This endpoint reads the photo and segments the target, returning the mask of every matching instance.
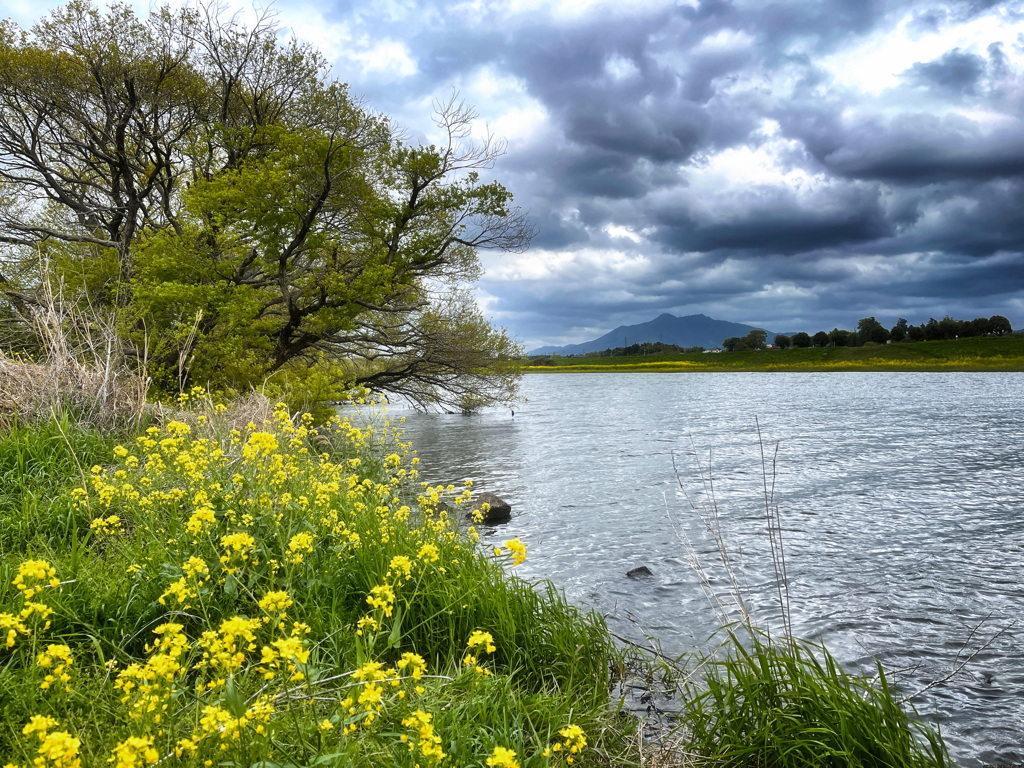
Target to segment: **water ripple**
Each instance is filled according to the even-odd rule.
[[[513,503],[514,519],[488,535],[524,538],[531,555],[519,572],[526,578],[550,578],[572,598],[603,610],[615,631],[638,636],[657,634],[666,650],[683,652],[706,642],[718,625],[672,525],[689,535],[710,569],[718,556],[692,509],[715,499],[730,551],[752,607],[765,622],[777,621],[779,613],[764,518],[762,459],[755,415],[769,454],[779,445],[773,476],[783,519],[794,627],[803,636],[826,644],[847,667],[872,674],[878,659],[908,694],[944,677],[1000,630],[1006,630],[949,684],[930,689],[914,702],[921,715],[940,724],[955,758],[963,767],[1024,761],[1021,733],[1024,720],[1024,637],[1014,621],[1024,605],[1024,452],[1019,436],[1024,417],[1024,374],[843,373],[839,374],[606,374],[533,376],[525,381],[526,405],[471,417],[409,414],[407,435],[418,449],[426,480],[447,483],[469,478]],[[653,580],[631,581],[624,573],[642,564],[652,569]],[[725,590],[728,579],[712,568],[712,583]]]

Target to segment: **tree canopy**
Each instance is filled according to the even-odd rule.
[[[218,6],[156,11],[143,20],[124,4],[101,11],[85,0],[73,0],[25,32],[9,21],[0,26],[0,242],[4,243],[0,284],[16,316],[26,316],[39,301],[40,279],[25,267],[43,260],[65,291],[115,316],[119,333],[136,351],[158,383],[170,391],[194,383],[235,389],[325,369],[339,381],[405,395],[415,402],[464,408],[512,398],[516,392],[518,345],[484,319],[466,288],[479,276],[478,250],[518,251],[527,247],[534,232],[505,187],[485,177],[506,148],[495,138],[471,139],[476,114],[456,98],[434,105],[439,143],[413,146],[387,118],[368,109],[331,77],[320,53],[296,41],[282,43],[274,19],[264,14],[251,27],[220,16]]]
[[[752,329],[748,334],[743,337],[729,337],[723,341],[723,348],[727,351],[737,351],[760,350],[766,348],[767,332],[762,329]]]

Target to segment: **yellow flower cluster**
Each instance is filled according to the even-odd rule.
[[[415,458],[403,469],[409,447],[389,452],[373,450],[393,439],[337,419],[317,434],[306,417],[294,424],[284,407],[277,407],[269,424],[247,426],[222,439],[203,437],[208,421],[174,421],[149,429],[132,444],[115,448],[116,466],[94,468],[77,500],[89,513],[91,530],[104,537],[102,555],[124,557],[129,571],[159,580],[159,601],[168,611],[142,655],[111,676],[132,731],[110,737],[109,763],[116,768],[142,768],[172,753],[195,762],[243,762],[254,740],[271,744],[287,710],[308,706],[320,738],[340,740],[360,729],[382,734],[405,730],[401,739],[420,766],[437,765],[446,758],[432,715],[424,709],[426,686],[442,685],[443,677],[427,675],[427,661],[417,653],[393,650],[414,591],[427,573],[443,573],[459,560],[443,556],[462,536],[442,501],[468,502],[472,485],[424,487],[413,507],[407,483],[416,479]],[[354,563],[376,562],[382,571],[364,599],[369,609],[356,623],[361,659],[370,659],[387,638],[386,661],[365,661],[348,675],[330,673],[330,636],[316,644],[306,641],[311,628],[293,617],[329,570]],[[44,560],[26,560],[14,581],[26,607],[20,614],[0,614],[0,643],[11,649],[53,610],[32,600],[43,590],[59,586],[55,568]],[[78,768],[80,743],[50,720],[33,718],[24,735],[39,739],[40,761],[30,768]],[[42,688],[70,687],[75,668],[70,647],[51,643],[33,658],[45,673]],[[497,650],[491,633],[475,630],[468,639],[464,674],[491,675],[476,659]],[[498,748],[487,762],[493,768],[518,767],[515,752]],[[525,560],[525,547],[516,539],[505,542],[515,563]],[[393,541],[410,546],[405,552],[373,561]],[[143,551],[128,545],[144,533],[159,546]],[[345,699],[330,698],[328,682],[340,679]],[[315,455],[309,449],[329,440],[334,453]],[[382,481],[370,469],[388,472]]]
[[[513,565],[518,565],[526,561],[526,545],[518,538],[513,538],[505,542],[506,547],[512,555],[512,559]]]
[[[117,744],[109,762],[114,763],[114,768],[139,768],[157,763],[159,759],[159,754],[153,746],[153,742],[151,738],[136,737],[132,736]]]
[[[395,594],[393,588],[388,584],[374,586],[371,590],[370,595],[367,596],[366,601],[370,606],[381,611],[386,618],[392,616],[395,600]]]
[[[210,580],[210,573],[208,564],[201,558],[191,555],[186,562],[181,565],[182,576],[170,584],[158,600],[162,604],[167,605],[171,600],[184,610],[191,608],[189,600],[197,597]]]
[[[122,691],[121,704],[131,703],[130,716],[136,719],[151,716],[154,723],[159,723],[168,709],[175,689],[174,682],[183,670],[182,658],[191,645],[183,632],[183,625],[175,623],[166,623],[153,630],[158,639],[147,648],[151,654],[145,664],[132,663],[118,675],[114,685],[116,689]]]
[[[476,630],[472,632],[468,641],[467,645],[471,650],[480,649],[487,653],[492,653],[496,650],[496,646],[494,645],[493,636],[488,632]]]
[[[111,515],[105,518],[96,518],[91,521],[90,525],[90,529],[101,535],[112,535],[122,531],[122,519],[117,515]]]
[[[12,584],[22,593],[24,600],[29,601],[39,592],[47,587],[56,587],[60,584],[56,576],[56,569],[48,562],[44,560],[27,560],[19,565],[18,572]]]
[[[410,716],[402,719],[402,725],[416,731],[416,740],[407,740],[410,751],[417,752],[430,763],[438,764],[444,759],[445,754],[441,746],[442,740],[434,731],[432,720],[432,715],[417,708]],[[409,738],[403,736],[403,741]]]
[[[379,683],[388,679],[399,683],[397,670],[385,667],[381,662],[370,661],[351,673],[352,678],[360,683],[358,693],[348,696],[342,703],[342,707],[350,715],[358,715],[364,725],[371,725],[383,708],[385,690]],[[356,722],[352,721],[345,729],[347,734],[357,729]]]
[[[582,728],[575,724],[571,724],[559,730],[561,740],[557,740],[550,748],[543,750],[544,757],[559,753],[565,757],[566,763],[570,765],[575,762],[575,756],[587,746],[587,738]]]
[[[505,547],[509,552],[513,565],[519,565],[527,559],[525,544],[518,538],[505,541]],[[503,550],[499,547],[494,547],[493,552],[496,557],[501,556]]]
[[[261,652],[261,667],[257,669],[262,673],[265,679],[270,680],[276,677],[277,671],[287,671],[289,681],[296,682],[305,679],[305,672],[300,669],[298,665],[307,665],[309,657],[309,652],[304,646],[303,636],[309,631],[306,625],[297,623],[293,627],[293,631],[290,636],[277,639],[262,647]]]
[[[48,689],[55,683],[62,683],[66,692],[71,690],[70,682],[71,677],[68,671],[73,663],[72,653],[70,647],[64,644],[49,644],[45,650],[36,657],[38,666],[48,671],[40,687],[44,690]]]
[[[22,607],[19,613],[0,613],[0,635],[4,649],[13,649],[19,636],[27,637],[32,634],[33,626],[38,626],[42,621],[42,630],[48,629],[50,625],[49,617],[53,614],[53,610],[44,603],[32,600],[43,589],[59,587],[60,583],[56,576],[56,569],[46,560],[31,559],[22,562],[12,583],[19,591],[22,601]]]
[[[34,760],[31,765],[35,768],[81,768],[81,759],[79,755],[81,744],[79,739],[64,731],[53,730],[58,727],[58,722],[52,717],[36,715],[23,727],[22,734],[27,737],[36,736],[39,742]],[[22,768],[14,764],[8,764],[4,768]]]
[[[270,617],[278,623],[278,628],[283,629],[282,623],[286,615],[287,609],[293,605],[293,601],[286,590],[275,590],[267,593],[262,597],[258,603],[258,607],[266,613]]]
[[[296,534],[291,538],[288,544],[288,551],[287,562],[294,564],[302,564],[305,555],[313,551],[313,544],[316,537],[311,533],[307,531]]]
[[[199,642],[204,654],[196,666],[211,669],[214,674],[231,674],[241,669],[246,660],[246,654],[256,650],[256,633],[262,626],[261,619],[249,619],[236,616],[222,621],[218,629],[204,632]]]
[[[517,758],[516,752],[510,749],[499,746],[495,746],[491,756],[486,759],[486,765],[492,768],[520,768]]]
[[[476,630],[472,632],[467,642],[467,646],[470,651],[480,652],[490,654],[496,650],[492,635],[488,632]],[[483,676],[489,676],[491,672],[479,664],[477,657],[474,653],[467,653],[463,660],[463,664],[471,668],[477,673]]]
[[[214,705],[208,705],[203,708],[199,726],[199,733],[188,741],[195,743],[199,739],[212,736],[220,739],[220,750],[228,750],[232,741],[238,741],[250,726],[255,734],[264,734],[275,709],[269,698],[264,696],[259,699],[236,718],[228,709]]]

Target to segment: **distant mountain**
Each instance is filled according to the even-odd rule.
[[[665,313],[650,321],[635,325],[621,326],[598,338],[587,342],[559,347],[547,346],[530,351],[529,355],[557,354],[564,355],[578,355],[645,342],[661,342],[685,347],[700,346],[707,348],[720,347],[724,339],[731,337],[742,337],[757,327],[743,324],[713,319],[702,314],[679,317]],[[767,332],[768,343],[773,342],[776,332]]]

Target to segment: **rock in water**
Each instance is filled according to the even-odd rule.
[[[493,524],[507,522],[511,517],[511,506],[505,501],[493,493],[486,492],[477,495],[472,504],[468,517],[475,522],[487,524]],[[476,514],[477,510],[482,517],[478,520]]]
[[[646,566],[639,566],[627,572],[626,577],[633,579],[648,579],[653,577],[653,572]]]

